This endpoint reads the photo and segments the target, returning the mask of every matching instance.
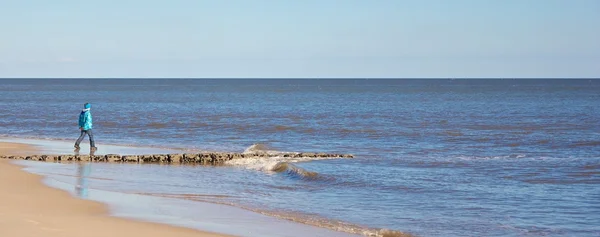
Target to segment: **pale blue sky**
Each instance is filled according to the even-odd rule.
[[[496,77],[600,77],[600,0],[279,0],[162,0],[99,0],[95,1],[73,0],[2,0],[0,4],[0,77],[310,77]]]

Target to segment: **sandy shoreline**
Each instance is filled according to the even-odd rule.
[[[17,236],[21,237],[32,236],[64,237],[77,236],[167,236],[195,236],[199,237],[212,236],[229,236],[227,235],[219,234],[172,226],[118,218],[109,216],[107,205],[93,201],[78,199],[64,191],[45,186],[42,182],[42,177],[22,170],[23,167],[11,163],[7,160],[0,160],[0,211],[0,236]],[[32,154],[37,151],[36,147],[15,143],[0,143],[0,155],[25,155]]]
[[[36,147],[31,145],[18,143],[6,142],[0,142],[0,155],[31,155],[36,153],[40,150]]]

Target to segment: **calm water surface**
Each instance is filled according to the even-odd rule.
[[[77,116],[84,102],[91,102],[94,119],[94,133],[101,151],[103,143],[201,150],[242,151],[256,143],[269,150],[353,153],[356,159],[313,160],[295,161],[282,159],[237,161],[224,167],[101,164],[94,166],[90,185],[97,189],[229,204],[310,224],[346,230],[359,226],[359,231],[373,231],[382,228],[409,232],[421,236],[600,236],[600,80],[236,80],[116,80],[0,80],[0,132],[3,136],[74,141],[78,137]],[[66,165],[51,172],[73,174],[78,167]]]

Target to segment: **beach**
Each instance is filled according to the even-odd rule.
[[[81,236],[165,236],[187,236],[191,237],[228,236],[220,234],[204,232],[197,230],[166,225],[110,217],[106,205],[97,202],[75,198],[65,191],[54,189],[44,185],[40,176],[23,171],[21,166],[13,164],[8,160],[0,160],[0,211],[0,235],[25,237],[30,236],[60,237]],[[36,153],[36,148],[25,144],[13,143],[0,143],[0,155],[17,155],[32,154]]]

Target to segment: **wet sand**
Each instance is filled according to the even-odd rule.
[[[31,155],[36,153],[40,151],[36,146],[26,144],[9,142],[0,142],[0,155]]]
[[[101,203],[76,198],[64,191],[45,186],[42,182],[43,177],[20,170],[24,167],[13,164],[8,160],[0,160],[0,236],[18,236],[22,237],[45,236],[49,237],[110,236],[180,236],[184,237],[191,236],[201,237],[210,236],[228,236],[225,235],[172,226],[118,218],[109,216],[107,206]],[[32,154],[38,151],[37,147],[16,143],[2,143],[0,145],[0,155],[23,155]]]

